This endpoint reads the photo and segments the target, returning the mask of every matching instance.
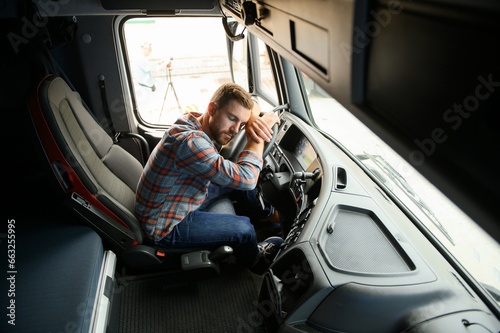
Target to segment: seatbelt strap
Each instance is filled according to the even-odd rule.
[[[114,143],[118,143],[118,138],[120,135],[120,133],[117,133],[114,127],[110,112],[108,103],[107,98],[105,86],[105,77],[103,74],[99,74],[98,77],[100,90],[104,113],[107,121],[108,127],[111,133]]]
[[[118,144],[120,136],[125,137],[130,137],[138,139],[140,142],[142,150],[141,149],[142,154],[143,164],[146,162],[150,155],[149,144],[145,138],[138,134],[129,132],[124,133],[116,132],[112,121],[105,88],[105,79],[104,75],[100,74],[98,76],[102,102],[105,115],[106,116],[109,128],[112,134],[113,143]]]

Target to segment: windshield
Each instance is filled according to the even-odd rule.
[[[407,209],[411,211],[425,229],[430,232],[469,273],[489,291],[499,304],[500,276],[500,246],[472,220],[421,175],[407,162],[396,153],[341,105],[305,75],[301,74],[313,118],[318,127],[327,133],[339,142],[365,165],[387,190],[394,194],[393,198],[400,201]]]

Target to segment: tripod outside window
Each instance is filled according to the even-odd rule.
[[[169,62],[166,66],[167,68],[167,72],[166,74],[168,83],[166,88],[160,113],[159,117],[158,122],[160,122],[163,112],[168,93],[169,93],[170,89],[174,95],[178,110],[179,110],[179,115],[183,114],[182,113],[182,108],[181,106],[173,84],[172,77],[172,64],[173,58],[171,57]]]

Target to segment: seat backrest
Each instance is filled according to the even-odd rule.
[[[134,215],[135,191],[143,167],[137,159],[113,141],[85,107],[78,93],[72,90],[65,80],[58,76],[51,75],[44,78],[39,84],[33,97],[30,109],[39,139],[51,166],[63,189],[70,197],[69,201],[73,208],[97,229],[103,236],[122,250],[143,242],[143,235],[140,223]]]

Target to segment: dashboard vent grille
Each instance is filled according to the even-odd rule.
[[[380,222],[374,219],[373,215],[365,212],[354,211],[346,209],[339,209],[334,216],[333,229],[330,230],[324,245],[324,250],[332,266],[337,269],[352,272],[370,274],[388,274],[401,273],[410,271],[413,265],[407,256],[399,245]]]

